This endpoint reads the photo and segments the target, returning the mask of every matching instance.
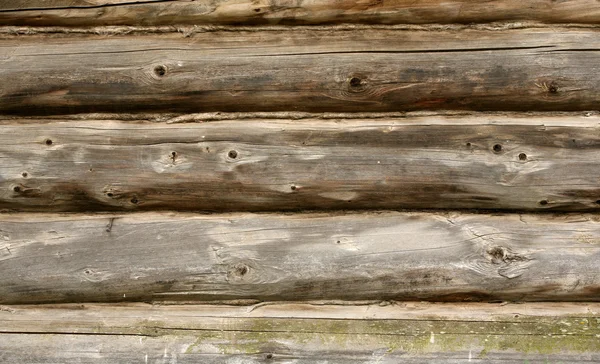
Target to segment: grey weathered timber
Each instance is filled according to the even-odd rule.
[[[11,0],[0,3],[0,25],[53,25],[76,26],[114,25],[225,24],[298,24],[347,23],[371,23],[388,24],[403,23],[414,24],[437,23],[474,23],[504,21],[532,21],[546,23],[577,23],[598,24],[600,20],[600,5],[595,0],[568,0],[564,1],[538,0],[519,1],[515,0],[497,0],[493,2],[466,0],[422,0],[418,1],[400,0],[375,0],[371,1],[349,0],[269,0],[253,1],[231,0],[159,0],[151,1],[117,0]]]
[[[443,30],[354,29],[308,28],[297,27],[290,29],[230,30],[184,34],[180,33],[115,35],[104,35],[100,28],[97,34],[53,34],[11,35],[5,32],[0,38],[0,67],[2,71],[0,113],[45,115],[59,113],[159,111],[164,112],[257,111],[361,112],[436,109],[569,111],[595,109],[600,101],[600,51],[600,32],[594,29],[561,28],[447,31]]]
[[[510,115],[476,114],[472,115],[412,115],[405,118],[314,119],[237,119],[198,123],[145,122],[141,121],[12,119],[0,120],[0,209],[18,211],[136,211],[161,209],[207,211],[273,211],[307,209],[433,209],[471,208],[548,211],[597,211],[600,207],[600,132],[598,115]],[[199,116],[185,115],[170,120],[193,120]]]
[[[600,301],[600,244],[600,224],[596,215],[518,215],[399,213],[384,213],[300,214],[251,214],[203,215],[162,213],[111,215],[2,214],[0,218],[0,303],[83,302],[87,301],[254,300],[381,299],[424,300],[529,300]]]
[[[294,303],[244,307],[220,306],[154,306],[138,304],[118,305],[2,306],[0,313],[0,361],[8,363],[55,363],[59,362],[100,363],[321,363],[565,363],[591,363],[600,361],[600,331],[598,327],[600,307],[596,304],[570,304],[566,303],[503,305],[493,304],[435,304],[407,303],[386,305],[368,304],[357,306],[347,302],[344,306]]]

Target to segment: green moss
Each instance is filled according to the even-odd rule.
[[[326,351],[370,352],[385,350],[389,353],[405,354],[416,354],[442,352],[472,352],[473,358],[485,358],[489,353],[512,352],[541,355],[570,352],[577,353],[600,352],[600,331],[595,317],[585,318],[564,318],[559,319],[530,317],[517,319],[512,318],[504,320],[491,322],[465,321],[416,320],[361,320],[240,318],[224,319],[221,327],[200,327],[197,322],[177,330],[155,328],[168,326],[155,321],[142,323],[132,331],[152,335],[180,335],[192,338],[193,342],[184,352],[189,353],[210,349],[223,354],[254,354],[277,351],[283,348],[293,351],[315,350]]]

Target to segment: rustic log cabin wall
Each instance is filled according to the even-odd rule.
[[[11,363],[472,363],[600,362],[600,128],[600,2],[589,0],[480,1],[232,0],[20,0],[0,3],[0,291],[0,362]]]

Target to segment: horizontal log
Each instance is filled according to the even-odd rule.
[[[479,304],[441,304],[404,303],[399,305],[334,306],[330,305],[280,304],[256,307],[206,306],[95,305],[29,306],[4,306],[0,312],[0,359],[6,362],[151,363],[157,362],[182,363],[266,363],[399,363],[546,363],[550,362],[589,363],[600,361],[600,331],[597,324],[600,307],[596,304],[521,304],[517,305]]]
[[[0,64],[3,78],[0,87],[0,114],[45,114],[95,112],[238,112],[270,111],[345,112],[386,112],[429,109],[574,111],[596,109],[600,99],[600,74],[592,66],[600,61],[600,33],[593,29],[538,29],[438,31],[429,30],[365,29],[348,30],[297,28],[286,30],[265,28],[251,31],[221,31],[187,34],[174,33],[137,35],[65,34],[1,35],[0,40]]]
[[[476,114],[459,116],[430,115],[402,118],[326,120],[320,119],[238,119],[201,123],[164,123],[135,121],[15,119],[0,121],[0,209],[18,211],[132,211],[155,210],[229,211],[274,211],[308,209],[456,209],[471,208],[542,211],[597,211],[600,207],[600,170],[596,167],[600,156],[600,119],[598,115],[521,116]],[[187,120],[185,115],[172,120]]]
[[[28,303],[106,301],[191,301],[255,300],[262,301],[333,299],[353,300],[376,299],[427,300],[596,301],[600,300],[600,279],[597,274],[600,260],[600,223],[595,215],[518,215],[392,213],[268,215],[238,214],[209,216],[168,214],[84,215],[0,214],[0,303]]]
[[[493,6],[484,1],[456,0],[449,1],[435,0],[418,1],[400,0],[361,1],[357,0],[303,0],[292,2],[284,0],[257,1],[229,0],[179,0],[171,1],[157,0],[153,1],[109,0],[13,0],[0,3],[0,25],[53,25],[76,26],[113,25],[224,24],[317,24],[348,23],[393,24],[402,23],[415,24],[438,23],[475,23],[505,21],[532,21],[546,23],[579,23],[598,24],[600,20],[600,7],[596,0],[568,0],[559,2],[550,0],[531,0],[524,6],[523,2],[512,0],[494,1]]]

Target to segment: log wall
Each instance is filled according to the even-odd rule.
[[[17,0],[0,3],[0,328],[0,363],[398,363],[498,363],[599,362],[600,236],[599,106],[600,102],[600,3],[592,0],[475,1],[237,0]]]

